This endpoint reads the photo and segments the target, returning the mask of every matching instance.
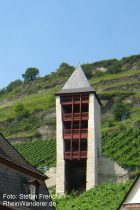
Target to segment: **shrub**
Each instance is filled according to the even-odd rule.
[[[17,116],[18,120],[22,120],[20,119],[25,118],[29,116],[29,110],[27,110],[25,106],[23,105],[25,104],[20,103],[16,105],[14,109],[14,110],[16,114],[16,118]]]
[[[90,79],[91,79],[92,75],[92,73],[96,70],[93,68],[93,64],[83,64],[82,67],[87,78]]]
[[[21,85],[22,85],[22,81],[18,79],[14,81],[13,81],[10,83],[9,84],[6,88],[6,92],[7,90],[8,92],[13,90],[15,88]]]
[[[115,74],[113,73],[117,73],[121,72],[121,66],[119,64],[115,64],[115,65],[110,66],[107,71],[107,72],[111,73]]]
[[[34,138],[39,139],[43,136],[41,134],[37,129],[34,133]]]
[[[59,68],[57,69],[56,74],[57,76],[61,76],[65,77],[66,76],[70,76],[72,73],[74,69],[74,67],[69,65],[70,64],[65,63],[61,63],[63,64],[60,64]]]
[[[108,125],[108,127],[113,127],[114,125],[113,119],[108,119],[107,123]]]
[[[95,73],[96,78],[97,77],[101,77],[102,76],[106,73],[99,70],[96,70]]]
[[[130,109],[128,106],[119,101],[115,103],[114,103],[112,107],[112,111],[115,119],[118,120],[122,120],[124,117],[125,119],[128,118]]]

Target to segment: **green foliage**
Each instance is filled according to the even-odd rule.
[[[111,116],[107,116],[104,120],[108,128],[109,127],[113,127],[114,125],[114,120]]]
[[[140,61],[140,54],[136,55],[134,55],[122,58],[120,62],[121,62],[122,65],[127,64],[125,63],[130,64],[131,64],[131,65],[139,61]]]
[[[54,166],[56,161],[56,141],[52,139],[47,139],[49,140],[36,140],[29,142],[19,144],[15,144],[14,146],[18,151],[22,155],[24,156],[26,160],[32,164],[32,165],[36,167],[44,166],[51,167],[49,166]]]
[[[113,65],[109,67],[107,72],[111,73],[115,74],[113,73],[118,73],[122,71],[120,64],[117,64]]]
[[[27,111],[28,109],[31,115],[36,110],[40,111],[47,110],[53,107],[54,107],[55,103],[55,98],[54,94],[59,90],[56,88],[54,88],[47,92],[43,92],[34,94],[31,94],[27,96],[22,97],[17,100],[16,99],[16,104],[23,104],[23,105]],[[0,107],[0,122],[3,121],[5,121],[13,118],[16,117],[16,113],[14,109],[15,109],[15,103],[12,102]]]
[[[0,90],[0,96],[2,96],[7,93],[14,91],[14,92],[18,92],[19,87],[23,86],[22,85],[22,81],[18,79],[16,80],[11,82],[7,85],[8,86]]]
[[[129,128],[125,129],[124,127],[119,130],[112,130],[103,133],[102,138],[102,154],[106,157],[110,157],[112,158],[121,165],[128,167],[140,167],[140,129],[138,128]]]
[[[94,66],[93,68],[93,64],[83,64],[82,67],[87,78],[90,79],[91,79],[92,76],[94,71],[95,71]]]
[[[119,90],[121,91],[113,91],[109,90],[111,91],[106,92],[108,91],[102,92],[101,93],[99,92],[98,94],[100,98],[100,99],[105,100],[111,100],[113,104],[116,102],[113,103],[113,99],[116,98],[118,102],[121,98],[121,100],[126,98],[127,97],[132,96],[130,95],[135,95],[135,93],[133,92],[125,91],[127,92],[123,91]],[[128,107],[130,106],[129,104]]]
[[[131,78],[136,77],[139,75],[140,71],[140,70],[126,70],[128,71],[123,71],[116,74],[108,73],[102,76],[103,77],[98,77],[91,80],[89,81],[93,84],[97,84],[95,83],[104,82],[104,84],[107,80],[107,83],[110,79],[110,82],[114,84],[115,79],[116,80],[120,81],[118,80],[123,78],[125,82],[125,78],[126,79],[129,77],[133,77]]]
[[[87,68],[84,72],[88,80],[89,79],[92,77],[92,71],[88,69]]]
[[[97,77],[100,77],[104,75],[106,73],[99,70],[96,70],[94,75]]]
[[[74,67],[66,63],[62,63],[59,67],[55,72],[51,72],[51,74],[47,75],[44,77],[44,81],[47,81],[47,83],[46,87],[53,87],[57,85],[61,84],[68,79],[68,78],[72,73],[74,71]]]
[[[5,91],[10,92],[11,91],[15,88],[21,85],[22,85],[22,81],[18,79],[17,80],[10,82],[8,86],[6,87]]]
[[[66,76],[70,76],[74,70],[74,67],[69,65],[70,64],[65,63],[61,63],[61,64],[57,70],[56,71],[56,75],[59,76],[65,77]]]
[[[108,72],[113,73],[117,73],[123,70],[123,71],[126,70],[131,69],[134,64],[136,69],[137,67],[137,70],[140,66],[140,53],[139,55],[135,55],[127,57],[122,58],[121,60],[113,59],[104,60],[93,63],[94,68],[98,68],[103,67],[108,69]]]
[[[15,107],[14,111],[17,113],[23,112],[25,110],[25,106],[21,103],[19,105],[18,103]]]
[[[123,127],[119,130],[118,130],[110,128],[110,130],[102,133],[102,152],[103,156],[112,158],[121,165],[125,166],[126,167],[140,167],[140,161],[139,163],[140,157],[140,129],[138,128],[127,128]],[[24,150],[24,153],[21,154],[23,154],[25,158],[29,159],[28,156],[30,155],[30,151],[33,151],[34,154],[34,148],[36,144],[38,149],[39,150],[42,155],[41,155],[42,157],[44,153],[44,159],[45,157],[47,162],[47,158],[46,153],[44,148],[48,147],[48,155],[50,156],[51,151],[51,147],[53,152],[51,157],[54,162],[55,158],[55,147],[54,149],[55,141],[53,140],[47,140],[45,141],[36,141],[36,143],[32,142],[25,143],[21,144],[17,144],[17,147],[22,149],[20,151]],[[26,149],[26,144],[28,148],[28,150],[26,150]],[[45,147],[46,143],[48,145]],[[39,163],[38,161],[38,165],[39,167]]]
[[[29,69],[28,67],[24,74],[22,74],[22,78],[23,77],[25,82],[29,82],[35,80],[39,75],[39,70],[36,68],[34,68],[30,67]]]
[[[22,120],[20,119],[25,118],[29,116],[29,111],[25,106],[23,103],[19,103],[15,106],[14,110],[16,114],[16,118],[17,116],[18,120]]]
[[[34,112],[34,115],[29,115],[28,118],[22,117],[21,119],[15,118],[15,120],[14,121],[10,120],[5,122],[5,125],[1,126],[1,132],[5,135],[3,136],[12,137],[28,137],[33,136],[40,137],[39,135],[37,136],[37,128],[39,128],[44,122],[42,120],[42,115],[40,113],[36,114]],[[5,128],[6,126],[6,130]]]
[[[117,59],[107,59],[109,60],[105,60],[99,61],[94,63],[94,66],[99,68],[100,67],[108,68],[109,67],[116,64],[118,61]]]
[[[76,196],[76,194],[66,195],[65,197],[59,198],[59,197],[54,200],[56,203],[56,209],[59,210],[116,210],[119,206],[125,195],[132,183],[130,181],[123,184],[115,184],[109,183],[100,185],[88,191]]]
[[[0,96],[4,95],[6,91],[6,89],[4,88],[0,90]]]
[[[130,111],[129,106],[126,105],[119,101],[115,103],[114,103],[112,107],[112,111],[115,119],[118,120],[122,120],[124,115],[125,119],[127,118],[129,114],[129,109]]]
[[[73,71],[74,67],[66,63],[62,63],[57,70],[48,75],[44,77],[39,77],[32,82],[21,84],[22,82],[18,80],[12,82],[6,87],[0,90],[0,115],[1,131],[7,135],[11,137],[11,133],[13,137],[25,135],[23,136],[35,134],[36,130],[35,129],[42,125],[46,123],[55,125],[55,119],[49,119],[49,122],[44,122],[44,118],[43,115],[46,115],[46,112],[50,112],[51,109],[55,107],[55,98],[54,94],[60,90],[66,81]],[[131,69],[131,67],[136,67],[140,61],[140,55],[137,56],[129,57],[128,59],[116,60],[118,59],[113,59],[92,63],[83,64],[82,66],[85,72],[89,73],[90,82],[93,86],[99,96],[101,100],[105,101],[106,107],[103,111],[106,115],[106,113],[111,113],[111,107],[114,102],[118,100],[125,100],[126,102],[130,100],[134,106],[130,111],[130,116],[134,123],[139,120],[140,116],[140,110],[138,105],[136,110],[135,102],[139,101],[140,95],[138,89],[140,84],[139,79],[140,69]],[[16,105],[22,103],[27,111],[29,109],[29,116],[27,117],[22,116],[20,120],[18,120],[17,114],[14,109]],[[111,68],[118,64],[121,66],[122,71],[116,74],[105,72],[99,72],[97,69],[101,67],[106,68]],[[107,127],[118,126],[118,122],[114,121],[105,121],[103,118],[103,128]],[[39,118],[35,117],[36,124],[34,126],[33,117],[37,112]],[[130,70],[123,70],[127,68],[126,65],[128,62]],[[95,73],[97,70],[97,74]],[[24,128],[26,131],[25,133]]]

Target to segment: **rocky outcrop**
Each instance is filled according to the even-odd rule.
[[[56,128],[52,125],[45,125],[41,126],[41,127],[37,129],[37,132],[41,135],[43,139],[56,138],[55,129]]]
[[[117,183],[126,181],[129,178],[128,171],[123,168],[115,162],[112,159],[108,158],[101,157],[99,161],[98,173],[99,183],[108,182],[117,182]]]

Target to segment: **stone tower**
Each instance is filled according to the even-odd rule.
[[[97,184],[98,180],[98,161],[100,156],[100,152],[101,148],[100,143],[101,136],[100,131],[101,122],[100,105],[100,101],[96,93],[90,85],[81,67],[82,66],[78,66],[68,80],[60,92],[56,94],[56,129],[57,151],[56,193],[63,194],[72,190],[87,190],[93,187]]]

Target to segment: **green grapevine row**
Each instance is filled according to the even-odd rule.
[[[61,198],[57,198],[55,199],[56,205],[56,209],[59,210],[116,210],[119,205],[123,199],[126,193],[131,185],[131,182],[129,181],[124,184],[112,184],[108,183],[97,186],[97,187],[90,190],[81,194],[78,196],[76,196],[76,194],[67,195],[64,197],[60,199]]]
[[[34,166],[36,167],[45,166],[49,167],[55,165],[56,159],[56,141],[52,139],[47,139],[49,140],[39,140],[23,143],[19,144],[15,144],[14,146],[23,157]]]
[[[102,136],[102,155],[106,157],[109,157],[113,159],[121,165],[123,165],[127,167],[140,167],[140,129],[137,128],[133,129],[129,128],[129,129],[120,130],[116,131],[104,132]],[[50,140],[40,140],[29,142],[18,144],[15,145],[15,147],[30,163],[36,167],[43,166],[47,166],[49,167],[55,165],[56,159],[56,140],[52,140],[48,139]]]
[[[110,157],[120,164],[121,165],[123,165],[127,167],[140,167],[140,129],[138,128],[129,128],[127,129],[115,131],[111,131],[107,133],[103,133],[102,138],[102,154],[106,157]]]

